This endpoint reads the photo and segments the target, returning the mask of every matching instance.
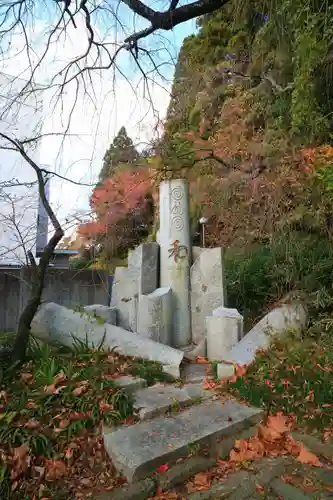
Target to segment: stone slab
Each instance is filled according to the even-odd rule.
[[[113,325],[117,325],[117,309],[114,307],[110,307],[103,305],[97,304],[93,304],[95,305],[88,305],[83,307],[83,310],[87,313],[101,318],[107,323]]]
[[[205,336],[206,330],[205,318],[212,315],[214,309],[224,305],[223,260],[223,248],[210,248],[202,251],[192,265],[190,273],[191,289],[191,308],[192,330],[192,339],[195,343],[199,343]]]
[[[207,401],[191,407],[170,417],[158,417],[148,422],[141,422],[135,425],[121,428],[104,434],[104,445],[118,472],[123,473],[131,482],[147,476],[156,470],[161,465],[185,455],[191,445],[208,443],[213,439],[222,436],[229,436],[255,424],[260,421],[263,416],[263,411],[252,407],[248,407],[232,401],[227,401],[222,404],[220,401]]]
[[[179,347],[187,346],[191,341],[190,283],[191,247],[189,215],[188,182],[184,179],[175,179],[161,182],[160,189],[160,287],[169,287],[172,289],[173,329],[173,338],[172,345]]]
[[[125,375],[127,376],[121,376],[117,378],[114,379],[114,381],[115,385],[130,394],[133,394],[134,392],[147,386],[147,381],[144,379],[137,377],[133,377],[129,375]]]
[[[173,407],[183,407],[189,404],[193,401],[204,396],[204,390],[200,386],[186,387],[179,387],[169,384],[156,384],[150,387],[141,389],[135,392],[133,406],[134,410],[138,413],[140,420],[146,420],[158,415],[165,413]]]
[[[159,254],[159,246],[156,242],[140,244],[128,257],[128,267],[116,267],[112,289],[111,306],[116,308],[118,312],[118,326],[126,329],[130,331],[137,331],[137,318],[138,298],[140,294],[148,294],[152,292],[157,288],[158,284]]]
[[[277,494],[279,498],[283,498],[285,500],[311,500],[312,497],[305,494],[305,492],[301,489],[282,481],[278,479],[274,479],[271,484],[271,487],[276,494]]]
[[[207,358],[211,361],[219,361],[227,359],[228,352],[236,345],[239,339],[241,328],[239,319],[235,317],[211,316],[206,316],[207,354]]]
[[[212,457],[200,456],[194,456],[186,460],[173,466],[165,473],[161,474],[158,478],[158,483],[160,488],[164,491],[175,487],[186,482],[188,480],[193,476],[200,472],[203,472],[208,470],[216,464],[216,460]]]
[[[221,307],[216,308],[213,312],[213,316],[227,318],[234,318],[238,320],[238,325],[239,329],[238,334],[238,342],[242,339],[244,335],[244,331],[243,326],[244,320],[243,316],[239,313],[237,309],[233,308],[229,308],[221,306]]]
[[[246,334],[240,342],[232,349],[228,351],[228,355],[225,361],[234,361],[241,365],[246,365],[250,363],[254,360],[257,349],[266,349],[275,337],[289,329],[300,330],[305,327],[307,320],[307,314],[305,309],[300,303],[295,303],[290,305],[284,305],[271,311],[258,323],[254,327],[250,332]]]
[[[198,383],[208,378],[212,378],[212,376],[207,376],[206,371],[210,368],[210,364],[187,363],[181,366],[181,377],[184,382],[189,383]]]
[[[96,347],[100,346],[105,349],[113,348],[115,352],[128,356],[133,356],[161,363],[165,372],[176,378],[180,376],[179,366],[183,358],[183,352],[140,336],[117,326],[106,324],[101,325],[96,323],[96,320],[82,315],[53,302],[42,304],[39,309],[32,322],[31,329],[35,336],[40,339],[50,343],[61,343],[71,348],[75,343],[75,339],[85,342],[92,347]]]
[[[152,478],[147,478],[132,484],[127,485],[123,487],[114,489],[110,492],[107,492],[101,495],[99,495],[97,500],[146,500],[154,496],[157,488],[156,483]]]
[[[117,267],[115,271],[112,289],[111,304],[112,307],[116,308],[117,312],[117,326],[125,329],[129,331],[136,331],[138,296],[138,289],[137,278],[133,277],[128,268],[122,267]]]
[[[155,291],[147,295],[139,295],[137,319],[137,333],[143,336],[166,345],[172,345],[172,292],[170,287],[157,288]]]

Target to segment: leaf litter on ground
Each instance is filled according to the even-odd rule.
[[[71,493],[77,500],[84,499],[87,492],[107,491],[125,482],[124,478],[116,477],[114,469],[104,449],[101,428],[102,423],[109,425],[131,424],[136,421],[130,397],[115,385],[115,379],[122,375],[137,372],[150,379],[161,377],[162,369],[157,365],[141,360],[119,356],[113,351],[105,352],[90,349],[83,345],[73,352],[62,351],[44,344],[33,343],[29,355],[29,359],[12,379],[4,381],[0,391],[0,500],[30,498],[68,498]]]

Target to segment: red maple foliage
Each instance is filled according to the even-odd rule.
[[[151,190],[152,182],[150,169],[145,167],[132,168],[122,169],[115,173],[112,177],[107,179],[100,185],[95,188],[90,201],[91,207],[97,218],[79,227],[79,233],[83,236],[90,238],[95,238],[99,235],[105,234],[118,224],[122,220],[137,209],[144,209],[147,203],[148,197]]]

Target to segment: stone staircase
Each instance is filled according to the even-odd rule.
[[[204,389],[201,382],[204,375],[202,367],[201,381],[198,366],[196,375],[192,365],[192,370],[188,370],[186,378],[193,381],[182,386],[158,383],[147,388],[145,380],[126,376],[117,379],[117,385],[130,392],[133,398],[135,411],[139,419],[138,424],[104,429],[104,445],[118,473],[125,476],[130,484],[130,496],[125,495],[125,490],[119,492],[119,498],[136,498],[135,491],[139,488],[140,494],[138,498],[143,499],[151,496],[151,478],[160,466],[168,463],[169,475],[174,467],[184,466],[188,460],[180,464],[176,462],[201,449],[209,450],[208,457],[199,456],[195,462],[193,472],[190,465],[190,474],[195,474],[207,469],[208,461],[212,467],[218,457],[227,456],[234,443],[245,432],[254,431],[256,424],[263,418],[263,412],[259,409],[246,406],[230,400],[222,402],[218,400],[212,391]],[[149,493],[145,495],[140,488],[146,484],[150,485]],[[114,492],[108,498],[117,498]]]

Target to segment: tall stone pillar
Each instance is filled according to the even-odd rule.
[[[173,336],[172,342],[175,347],[182,347],[191,344],[191,323],[190,288],[191,244],[190,235],[189,212],[188,185],[186,180],[181,179],[165,181],[160,184],[160,230],[159,234],[160,250],[160,287],[170,287],[172,291]]]

